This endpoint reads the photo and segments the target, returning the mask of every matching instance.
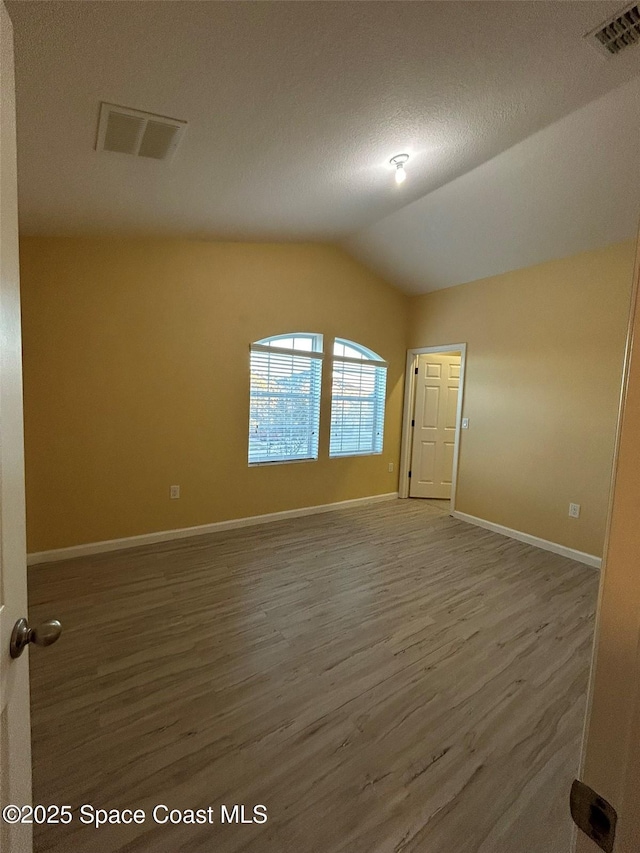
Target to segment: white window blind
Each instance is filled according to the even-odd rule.
[[[334,346],[330,443],[330,457],[381,453],[383,448],[387,364],[377,354],[354,342],[336,339]]]
[[[318,335],[296,334],[265,339],[251,345],[250,360],[250,385],[249,464],[314,459],[318,458],[318,446],[322,359],[322,338]]]

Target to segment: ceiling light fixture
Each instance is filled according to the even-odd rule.
[[[390,164],[396,167],[395,179],[397,184],[403,183],[406,179],[406,172],[403,165],[409,160],[409,154],[400,154],[391,158]]]

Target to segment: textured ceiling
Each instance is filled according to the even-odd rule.
[[[590,250],[635,237],[640,217],[640,76],[542,130],[471,171],[365,229],[349,240],[346,247],[364,262],[389,277],[397,286],[408,292],[423,293]]]
[[[362,251],[387,231],[365,228],[430,192],[456,192],[454,180],[546,126],[627,81],[639,72],[640,48],[631,48],[614,60],[604,57],[582,39],[583,34],[621,6],[616,2],[348,2],[8,2],[16,33],[20,227],[27,233],[155,233],[243,239],[342,239],[363,228]],[[187,120],[190,126],[171,164],[94,151],[99,101],[103,100]],[[468,240],[465,193],[445,203],[448,227],[459,229],[455,242],[449,235],[448,249]],[[387,160],[400,151],[412,152],[406,184],[396,188]],[[464,264],[447,274],[439,259],[429,276],[438,287],[467,270]],[[408,287],[425,278],[424,267],[402,271]],[[512,167],[494,177],[498,184],[518,173],[518,161]],[[492,198],[484,205],[485,216],[500,204]]]

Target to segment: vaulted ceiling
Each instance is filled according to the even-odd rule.
[[[71,234],[171,234],[210,239],[339,240],[402,287],[415,292],[453,284],[631,235],[639,211],[629,187],[637,177],[638,85],[640,47],[608,59],[582,36],[621,7],[618,2],[368,2],[345,0],[334,2],[117,2],[8,2],[16,36],[20,224],[24,233]],[[184,139],[171,163],[94,150],[100,101],[107,101],[188,121]],[[411,154],[405,184],[396,187],[388,158],[405,151]],[[599,201],[599,217],[585,215]]]
[[[452,286],[601,247],[635,237],[640,219],[640,76],[561,119],[463,175],[357,233],[346,242],[349,250],[368,266],[379,271],[407,292],[420,293]]]

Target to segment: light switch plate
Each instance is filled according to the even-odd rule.
[[[461,423],[462,429],[468,429],[469,427],[469,418],[462,418],[462,422]]]

